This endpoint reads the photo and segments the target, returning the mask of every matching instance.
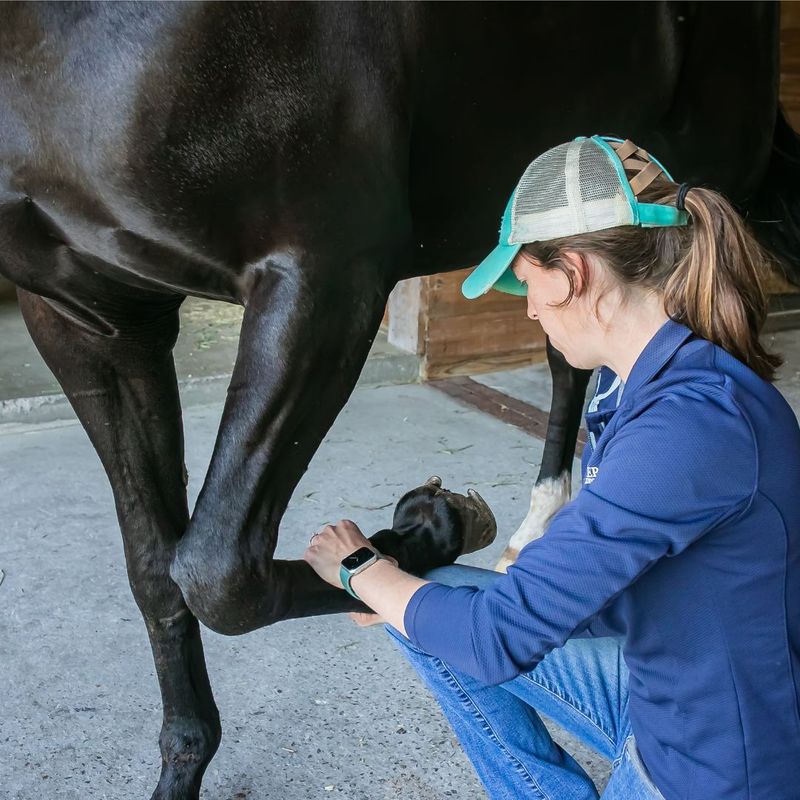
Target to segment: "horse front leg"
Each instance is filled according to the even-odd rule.
[[[532,489],[529,510],[525,518],[511,538],[507,547],[494,569],[504,572],[516,559],[522,547],[542,535],[551,517],[569,500],[571,493],[572,467],[587,387],[592,371],[573,368],[547,338],[546,343],[547,358],[552,378],[552,396],[544,449],[539,475]]]
[[[381,321],[398,253],[387,251],[335,260],[324,256],[324,246],[310,251],[283,252],[267,258],[252,278],[241,330],[239,348],[212,460],[187,532],[179,544],[171,571],[193,613],[214,631],[230,634],[242,633],[283,619],[364,608],[346,593],[323,582],[304,560],[273,560],[280,521],[294,489],[326,433],[354,387]]]
[[[38,296],[19,291],[20,307],[35,344],[62,386],[101,459],[111,483],[123,538],[130,585],[147,627],[162,696],[163,718],[160,740],[162,760],[161,775],[152,800],[197,800],[204,771],[220,743],[220,722],[207,675],[198,622],[189,611],[168,572],[175,544],[188,523],[180,407],[171,350],[178,330],[177,299],[167,297],[165,310],[153,313],[146,307],[128,320],[128,328],[115,337],[96,334],[71,322]]]

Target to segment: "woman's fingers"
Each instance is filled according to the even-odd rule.
[[[384,623],[386,621],[379,615],[374,613],[356,612],[348,612],[348,615],[352,621],[356,623],[360,627],[367,627],[378,624]]]
[[[341,520],[334,524],[326,524],[311,536],[309,544],[303,554],[303,558],[323,580],[338,588],[341,588],[340,573],[340,564],[343,559],[362,547],[375,549],[352,520]],[[397,560],[389,556],[385,557],[397,567]],[[368,624],[376,624],[374,621]]]
[[[311,536],[310,544],[331,548],[351,548],[343,555],[347,555],[356,548],[370,545],[354,521],[344,519],[334,524],[328,523]]]
[[[336,587],[341,588],[341,583],[339,575],[341,560],[362,547],[369,547],[370,543],[364,536],[356,524],[350,520],[341,520],[335,524],[326,524],[311,537],[309,544],[304,553],[303,558],[323,580]]]

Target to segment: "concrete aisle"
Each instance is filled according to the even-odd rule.
[[[8,800],[129,800],[148,797],[157,779],[160,702],[146,634],[128,587],[109,486],[84,433],[75,421],[0,426],[0,481],[3,515],[0,564],[6,575],[0,589],[0,787]],[[481,798],[483,791],[434,703],[380,628],[361,630],[343,616],[290,621],[235,639],[204,632],[209,668],[224,726],[223,744],[206,775],[205,800],[347,798],[351,800]],[[526,510],[529,488],[541,456],[541,442],[482,414],[459,406],[432,388],[413,385],[358,389],[328,435],[297,490],[284,521],[278,556],[299,558],[313,529],[328,520],[351,516],[370,533],[389,524],[394,503],[403,491],[438,473],[452,489],[478,488],[496,511],[501,532],[493,546],[464,560],[484,566],[492,566]],[[195,407],[186,412],[187,458],[192,496],[198,491],[211,450],[221,405]],[[603,760],[583,750],[581,757],[601,783],[607,772]]]
[[[228,383],[236,356],[243,311],[239,306],[196,298],[187,298],[181,308],[181,329],[174,352],[177,372],[184,407],[224,400]],[[48,421],[75,418],[57,382],[33,344],[15,303],[0,303],[0,424],[12,422]],[[389,345],[385,332],[380,332],[372,346],[369,357],[359,378],[359,385],[398,384],[416,381],[419,370],[419,357]]]
[[[0,307],[0,504],[0,568],[5,574],[0,593],[0,795],[11,800],[129,800],[149,797],[157,778],[160,702],[146,634],[128,587],[110,489],[86,437],[34,349],[13,306]],[[225,728],[223,743],[206,776],[204,800],[264,800],[268,797],[427,800],[455,796],[469,800],[485,796],[441,714],[380,629],[359,630],[345,616],[291,621],[234,640],[205,632],[209,668]],[[303,478],[284,520],[277,556],[299,558],[311,532],[323,522],[346,516],[356,519],[369,533],[387,525],[398,496],[436,472],[451,489],[479,488],[496,513],[501,531],[494,546],[464,560],[491,567],[527,509],[528,492],[541,460],[542,442],[479,412],[460,406],[434,389],[420,385],[368,387],[413,380],[416,359],[377,341],[357,389]],[[183,329],[176,353],[185,413],[190,490],[194,498],[209,460],[237,342],[240,309],[190,300],[183,309]],[[475,379],[545,410],[550,404],[550,378],[545,363]],[[787,356],[779,387],[800,415],[800,332],[788,331],[769,336],[769,345]],[[561,737],[602,787],[608,773],[605,761]]]

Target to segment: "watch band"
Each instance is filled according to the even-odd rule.
[[[354,576],[359,574],[382,559],[384,558],[380,553],[376,552],[376,559],[365,566],[360,571],[352,572],[340,564],[339,578],[344,589],[354,598],[361,601],[361,599],[354,590],[351,585],[351,581]]]

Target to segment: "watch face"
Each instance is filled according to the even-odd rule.
[[[367,547],[363,547],[346,557],[341,562],[342,566],[349,571],[352,571],[363,565],[372,559],[376,557],[374,551]]]

